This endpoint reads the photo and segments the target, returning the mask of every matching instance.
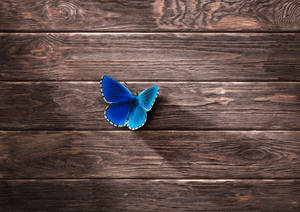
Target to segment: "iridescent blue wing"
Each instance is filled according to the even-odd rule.
[[[158,95],[158,90],[159,90],[158,86],[153,86],[149,88],[148,88],[138,95],[137,99],[138,104],[134,105],[131,109],[129,113],[128,124],[127,122],[128,127],[132,130],[135,130],[141,127],[145,124],[147,117],[147,113],[145,112],[151,110],[152,107]]]
[[[128,114],[130,106],[129,102],[122,102],[120,103],[115,103],[110,105],[106,110],[104,114],[105,114],[105,118],[113,125],[115,126],[122,127],[126,125],[128,120]]]
[[[132,95],[130,91],[123,85],[114,79],[104,75],[101,81],[101,90],[104,100],[108,103],[117,103],[121,102],[128,101],[132,98]]]
[[[146,111],[140,105],[136,104],[131,110],[129,113],[129,116],[127,125],[131,130],[135,130],[141,127],[145,124],[147,117]]]
[[[131,93],[127,88],[117,81],[107,76],[103,76],[102,80],[101,81],[101,91],[104,99],[107,103],[111,104],[106,110],[104,113],[107,120],[112,124],[119,127],[126,126],[128,120],[128,116],[130,105],[130,101],[132,97],[133,97]]]
[[[145,90],[141,93],[139,94],[137,98],[138,98],[140,106],[146,110],[147,111],[151,110],[152,107],[158,95],[158,90],[159,90],[158,86],[153,86]]]

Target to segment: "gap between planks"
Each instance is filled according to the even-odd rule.
[[[137,83],[135,84],[144,83],[162,83],[175,84],[180,83],[184,84],[193,83],[197,83],[201,84],[202,83],[209,84],[213,84],[220,83],[218,84],[225,83],[239,84],[256,83],[265,83],[280,84],[284,83],[289,84],[299,84],[300,80],[298,81],[267,81],[269,80],[261,81],[257,80],[249,81],[223,81],[225,80],[219,81],[207,81],[203,80],[199,81],[167,81],[155,80],[157,81],[141,80],[138,81],[136,80],[133,81],[115,79],[117,80],[121,83],[123,83],[126,81],[126,83]],[[99,83],[100,85],[101,79],[100,77],[99,80],[0,80],[0,82],[2,82],[14,84],[19,84],[38,83],[60,83],[81,84],[92,84]]]
[[[171,132],[177,132],[175,131],[182,132],[196,132],[194,131],[200,132],[204,132],[208,131],[212,132],[216,131],[220,132],[236,132],[234,131],[241,132],[300,132],[300,130],[298,129],[285,129],[283,128],[278,130],[270,129],[251,129],[253,128],[245,129],[229,129],[223,128],[225,129],[219,128],[212,128],[208,129],[154,129],[156,130],[150,129],[146,129],[138,130],[139,132],[144,131],[150,132],[153,131],[158,131],[162,132],[166,131]],[[45,128],[36,128],[24,129],[0,128],[0,132],[7,132],[5,131],[14,132],[21,132],[28,131],[26,132],[35,131],[56,131],[60,132],[64,131],[73,132],[79,131],[77,132],[85,132],[92,131],[97,132],[95,131],[102,132],[133,132],[123,127],[123,130],[117,129],[116,130],[110,129],[93,129],[85,128],[87,129],[66,128],[56,128],[58,129],[52,128],[47,129]]]
[[[185,34],[213,34],[217,33],[224,34],[232,34],[230,33],[239,34],[249,34],[253,33],[262,34],[274,34],[295,33],[300,33],[300,32],[299,30],[272,31],[257,31],[253,30],[241,31],[193,31],[157,31],[153,32],[145,31],[137,31],[139,30],[133,31],[121,31],[123,32],[117,31],[96,31],[82,30],[84,31],[78,30],[73,30],[65,31],[61,30],[55,31],[56,30],[51,31],[47,30],[43,31],[44,30],[32,30],[34,31],[28,30],[0,30],[0,33],[14,33],[16,34],[21,33],[36,34],[51,33],[55,34],[64,33],[77,34],[75,33],[96,34],[164,34],[168,33]]]
[[[168,81],[164,80],[164,81],[159,80],[153,81],[146,80],[142,80],[136,81],[138,80],[130,81],[126,80],[124,81],[119,81],[122,83],[126,81],[126,83],[159,83],[168,83],[172,84],[179,83],[237,83],[235,84],[242,83],[263,83],[261,82],[268,83],[299,83],[300,81],[300,80],[279,81],[263,80],[240,80],[242,81],[236,80],[222,80],[218,81],[214,80],[204,80],[198,81],[200,80],[191,81],[193,80],[185,81],[177,81],[171,80],[173,81]],[[65,83],[87,83],[85,84],[92,83],[100,83],[101,79],[99,77],[99,80],[1,80],[0,78],[0,82],[15,83],[40,83],[38,82],[45,83],[60,83],[58,82]]]
[[[61,178],[57,177],[59,178],[0,178],[0,181],[49,181],[53,180],[54,181],[58,180],[67,181],[88,180],[122,180],[126,181],[131,180],[137,180],[152,181],[156,182],[165,181],[189,182],[232,182],[236,181],[243,182],[252,182],[259,181],[266,182],[287,181],[300,180],[300,178],[145,178],[141,177],[131,178],[119,178],[111,177],[113,178],[104,177],[98,178],[100,177],[90,178]]]

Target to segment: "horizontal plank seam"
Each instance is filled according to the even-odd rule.
[[[163,81],[159,80],[154,81],[144,80],[138,80],[130,81],[126,80],[126,83],[157,83],[155,82],[164,83],[223,83],[221,82],[230,83],[253,83],[257,82],[258,83],[262,82],[273,83],[299,83],[300,81],[300,80],[288,80],[283,81],[277,80],[278,81],[270,80],[219,80],[221,81],[213,80],[198,80],[178,81],[172,80],[168,81],[164,80]],[[46,83],[55,83],[59,82],[66,83],[96,83],[101,81],[100,77],[99,80],[0,80],[0,82],[15,83],[23,83],[21,82],[28,83],[37,83],[41,82]]]
[[[255,132],[300,132],[300,128],[294,129],[283,129],[285,128],[279,129],[263,129],[259,128],[255,129],[250,128],[246,129],[239,129],[231,128],[233,129],[223,128],[212,128],[208,129],[202,128],[204,129],[148,129],[138,130],[139,132],[144,131],[148,131],[146,132],[153,131],[173,131],[171,132],[177,131],[182,132],[187,131],[185,132],[198,131],[227,131],[229,132],[236,131],[243,132],[241,131],[250,132],[252,131]],[[100,131],[111,132],[130,132],[132,131],[124,129],[124,130],[103,129],[92,129],[86,128],[86,129],[66,128],[48,128],[50,129],[44,128],[30,128],[26,129],[14,128],[0,128],[0,131],[10,131],[14,132],[21,131],[19,132],[30,131],[97,131],[102,132]]]
[[[138,130],[138,132],[146,132],[157,131],[176,132],[176,131],[183,132],[207,132],[205,131],[212,132],[236,132],[234,131],[243,132],[300,132],[300,129],[280,129],[276,130],[272,129],[225,129],[148,129],[144,129],[142,130]],[[75,131],[82,132],[96,131],[101,132],[131,132],[132,134],[132,131],[124,129],[125,130],[121,130],[115,129],[117,130],[109,129],[66,129],[62,128],[54,129],[26,129],[1,129],[0,127],[0,132],[20,132],[29,131],[27,132],[34,131],[51,131],[64,132],[64,131],[68,132],[72,131],[77,132]]]
[[[41,180],[39,181],[46,180],[135,180],[156,181],[162,180],[175,181],[224,181],[287,181],[300,180],[300,178],[100,178],[94,177],[96,178],[0,178],[0,181],[7,181],[22,180],[26,181],[26,180],[30,181],[31,180]]]
[[[210,84],[217,83],[234,83],[238,84],[249,83],[271,83],[280,84],[284,83],[289,84],[299,84],[300,80],[298,81],[256,81],[258,80],[252,81],[206,81],[200,80],[202,81],[168,81],[162,80],[164,81],[159,80],[155,81],[142,80],[138,81],[134,80],[135,81],[126,80],[126,83],[167,83],[172,84],[181,83],[185,84],[192,83],[206,83]],[[73,84],[71,83],[93,84],[100,83],[101,79],[99,77],[99,80],[51,80],[0,80],[0,82],[13,84],[14,83],[22,83],[26,84],[31,83],[68,83]],[[120,82],[124,82],[121,79]]]
[[[66,30],[68,31],[62,30],[0,30],[0,33],[87,33],[94,34],[92,33],[111,34],[113,33],[118,34],[143,34],[172,33],[176,33],[181,34],[179,33],[187,34],[185,33],[196,34],[206,34],[213,33],[211,34],[218,33],[233,33],[248,34],[255,33],[264,34],[268,34],[272,33],[272,34],[293,33],[300,33],[300,30],[296,30],[268,31],[251,30],[237,31],[229,31],[231,30],[225,31],[212,30],[210,31],[183,31],[185,30],[179,31],[171,31],[173,30],[165,31],[142,31],[144,30],[138,31],[139,30],[133,31],[102,31],[97,30],[93,31],[87,30]]]

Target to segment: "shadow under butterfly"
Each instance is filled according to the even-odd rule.
[[[158,95],[159,86],[153,86],[143,91],[139,94],[132,94],[127,87],[126,87],[119,82],[112,78],[107,76],[103,76],[101,82],[101,89],[102,95],[105,101],[110,104],[107,108],[104,113],[106,119],[113,125],[119,127],[123,127],[127,126],[130,130],[135,130],[141,127],[146,123],[147,117],[147,112],[150,111]]]

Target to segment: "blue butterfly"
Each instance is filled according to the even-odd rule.
[[[131,93],[126,87],[119,82],[114,79],[107,76],[103,76],[101,82],[101,91],[104,99],[109,105],[104,113],[105,117],[112,125],[120,127],[128,126],[130,130],[135,130],[141,127],[145,124],[147,117],[147,111],[150,111],[158,95],[159,86],[153,86],[145,90],[138,95],[137,94],[133,95]]]

